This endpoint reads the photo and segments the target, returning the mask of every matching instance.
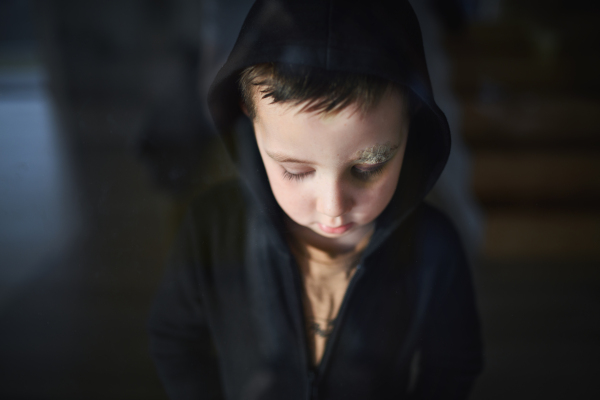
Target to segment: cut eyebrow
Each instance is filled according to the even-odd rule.
[[[400,145],[392,145],[387,143],[385,144],[378,144],[356,152],[355,157],[352,161],[354,162],[366,164],[376,164],[385,162],[392,158],[399,146]],[[292,163],[318,165],[319,164],[306,160],[302,160],[277,152],[273,152],[266,150],[265,151],[269,157],[278,162],[283,163]]]
[[[369,148],[356,152],[357,159],[355,160],[359,163],[368,164],[377,164],[385,162],[392,158],[399,146],[400,145],[392,145],[388,143],[384,144],[377,144]]]

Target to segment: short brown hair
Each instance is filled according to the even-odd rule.
[[[332,71],[295,64],[267,63],[261,63],[244,69],[240,75],[239,84],[242,100],[251,119],[256,118],[256,107],[254,101],[255,87],[259,88],[262,98],[271,98],[273,103],[290,103],[295,106],[306,103],[302,110],[309,112],[336,113],[353,104],[357,105],[361,111],[366,112],[376,106],[388,90],[393,90],[403,95],[400,86],[382,78],[371,75]]]

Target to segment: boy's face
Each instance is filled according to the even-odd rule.
[[[364,114],[352,105],[335,115],[330,115],[301,111],[302,106],[292,106],[280,103],[271,104],[271,99],[262,99],[255,95],[256,113],[254,124],[258,146],[274,196],[285,213],[297,224],[325,238],[336,240],[351,237],[359,238],[372,228],[374,220],[386,207],[394,194],[402,165],[408,131],[408,122],[402,97],[397,93],[389,91],[375,108]]]

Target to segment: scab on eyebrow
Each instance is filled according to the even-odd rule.
[[[357,152],[357,158],[356,162],[363,164],[377,164],[385,162],[392,158],[399,146],[397,145],[393,146],[388,143],[384,144],[377,144],[369,148]]]

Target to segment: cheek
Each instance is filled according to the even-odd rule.
[[[394,172],[387,175],[383,181],[371,188],[363,192],[357,202],[357,210],[369,222],[376,218],[385,208],[389,203],[396,189],[399,175],[399,167]]]
[[[371,218],[376,218],[385,208],[393,195],[395,187],[394,183],[387,183],[385,184],[364,192],[363,194],[357,203],[360,213]]]
[[[310,197],[303,188],[302,184],[286,180],[275,171],[266,171],[269,178],[270,185],[274,195],[279,205],[288,216],[297,222],[309,217],[310,205],[311,204]]]

